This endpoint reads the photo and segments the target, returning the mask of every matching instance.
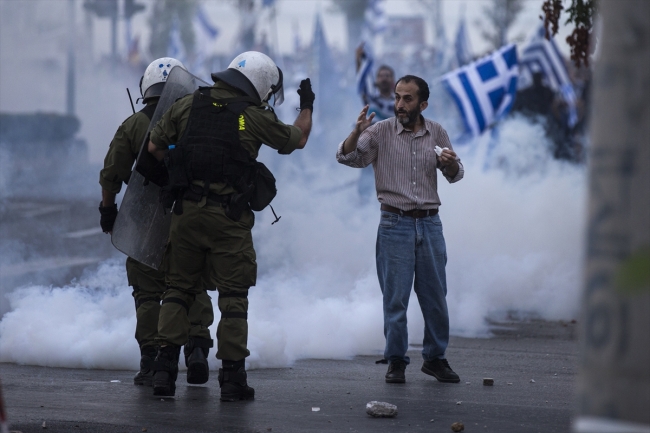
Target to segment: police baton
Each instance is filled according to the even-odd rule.
[[[135,113],[134,105],[133,103],[129,88],[126,88],[129,98],[133,113],[134,115]]]

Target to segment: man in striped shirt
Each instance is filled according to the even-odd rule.
[[[446,299],[446,249],[438,208],[441,204],[437,191],[437,168],[451,184],[463,178],[464,172],[463,166],[452,147],[446,132],[438,123],[424,118],[421,114],[428,106],[429,89],[427,83],[419,77],[408,75],[398,79],[395,89],[395,117],[372,124],[374,112],[367,117],[368,105],[363,108],[351,133],[338,147],[337,160],[341,163],[358,169],[373,164],[378,199],[381,204],[381,215],[376,244],[376,260],[378,277],[383,296],[385,347],[384,358],[390,364],[385,378],[387,383],[405,383],[405,367],[411,362],[407,355],[408,343],[406,314],[412,285],[418,297],[425,324],[422,356],[424,360],[421,370],[442,382],[459,383],[461,378],[451,369],[445,357],[449,336],[449,320]]]

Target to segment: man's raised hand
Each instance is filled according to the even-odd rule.
[[[355,127],[355,131],[360,134],[371,125],[373,120],[375,116],[374,112],[369,115],[371,116],[365,117],[369,109],[369,105],[366,105],[361,111],[360,115],[358,117]]]

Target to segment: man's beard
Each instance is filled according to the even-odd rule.
[[[414,125],[419,117],[421,113],[418,107],[411,111],[403,110],[398,114],[397,108],[394,108],[395,115],[400,123],[404,126],[410,125]],[[399,114],[403,114],[401,118]]]

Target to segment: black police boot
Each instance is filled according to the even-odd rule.
[[[219,369],[219,382],[221,389],[220,401],[254,400],[255,390],[247,385],[247,375],[245,369],[245,360],[234,361],[222,360],[223,369]]]
[[[152,386],[153,378],[152,362],[153,362],[157,354],[157,346],[145,346],[140,349],[141,353],[140,366],[140,371],[135,375],[134,379],[134,385]]]
[[[154,395],[161,396],[174,396],[176,387],[175,384],[178,373],[178,364],[180,352],[180,346],[163,346],[158,349],[158,353],[152,367],[154,371],[153,382]]]
[[[194,337],[190,337],[184,347],[185,366],[188,368],[187,373],[187,382],[190,384],[203,384],[207,382],[209,377],[209,367],[207,358],[209,353],[209,348],[213,347],[213,340],[209,339]]]

